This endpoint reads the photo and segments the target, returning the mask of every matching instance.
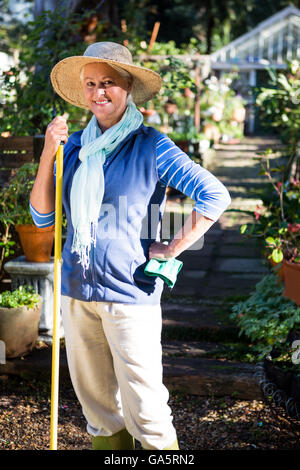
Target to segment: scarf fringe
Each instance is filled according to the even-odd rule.
[[[92,246],[96,247],[96,233],[97,223],[93,222],[91,225],[91,236],[88,244],[83,244],[79,233],[78,229],[75,230],[71,249],[71,253],[76,253],[79,257],[78,264],[81,263],[83,270],[83,276],[85,280],[85,271],[89,269],[90,265],[90,251]]]

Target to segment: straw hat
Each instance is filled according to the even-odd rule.
[[[50,75],[52,84],[57,94],[67,101],[74,105],[85,109],[89,109],[85,100],[82,83],[80,79],[80,74],[83,66],[89,63],[99,62],[118,67],[130,73],[133,78],[133,82],[131,92],[134,102],[139,105],[153,98],[161,88],[162,80],[159,74],[147,68],[139,66],[133,65],[132,56],[130,52],[125,46],[112,42],[100,42],[89,45],[83,56],[72,56],[64,59],[57,63],[52,70]]]

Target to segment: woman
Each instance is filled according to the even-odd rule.
[[[229,193],[222,183],[204,168],[196,164],[165,135],[150,127],[143,126],[143,117],[136,107],[155,96],[161,86],[161,77],[151,70],[133,65],[131,55],[127,47],[111,42],[101,42],[90,45],[82,56],[70,57],[59,62],[52,71],[51,78],[55,91],[67,101],[92,111],[93,117],[85,129],[69,136],[66,120],[59,115],[48,126],[38,172],[31,196],[31,212],[36,225],[45,226],[54,224],[54,161],[60,140],[65,142],[64,161],[63,203],[68,225],[68,232],[63,252],[62,277],[62,314],[70,373],[73,385],[87,421],[87,430],[92,435],[92,449],[134,449],[134,437],[140,441],[144,449],[179,449],[171,411],[168,405],[168,391],[162,382],[161,317],[160,299],[163,286],[162,278],[145,276],[144,269],[150,258],[166,260],[177,256],[192,245],[208,230],[230,203]],[[194,209],[181,230],[167,246],[159,242],[159,228],[166,198],[166,186],[170,184],[196,200]],[[152,208],[158,209],[158,218],[151,216]]]

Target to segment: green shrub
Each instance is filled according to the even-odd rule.
[[[245,301],[239,302],[232,307],[231,319],[235,320],[240,329],[240,335],[245,334],[253,343],[254,348],[261,358],[270,352],[274,346],[278,346],[286,341],[289,332],[294,328],[300,328],[300,307],[298,307],[289,299],[282,296],[283,288],[283,284],[278,285],[278,277],[274,274],[270,274],[266,276],[256,285],[255,290]]]
[[[28,308],[32,308],[40,302],[40,296],[34,292],[33,288],[29,286],[20,286],[19,288],[13,291],[5,291],[0,294],[0,307],[11,308],[15,308],[23,306],[27,306]]]

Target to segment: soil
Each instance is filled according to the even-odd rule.
[[[229,397],[217,398],[211,397],[202,397],[171,392],[169,403],[173,412],[175,426],[178,434],[180,450],[291,450],[300,449],[299,438],[286,424],[282,426],[273,415],[268,406],[261,401],[242,401]],[[1,375],[0,380],[0,450],[49,450],[50,406],[50,380],[26,379],[18,377]],[[58,450],[91,450],[90,438],[86,431],[86,423],[75,395],[70,381],[66,380],[60,383],[60,393],[58,435]],[[141,448],[138,442],[136,448]]]

